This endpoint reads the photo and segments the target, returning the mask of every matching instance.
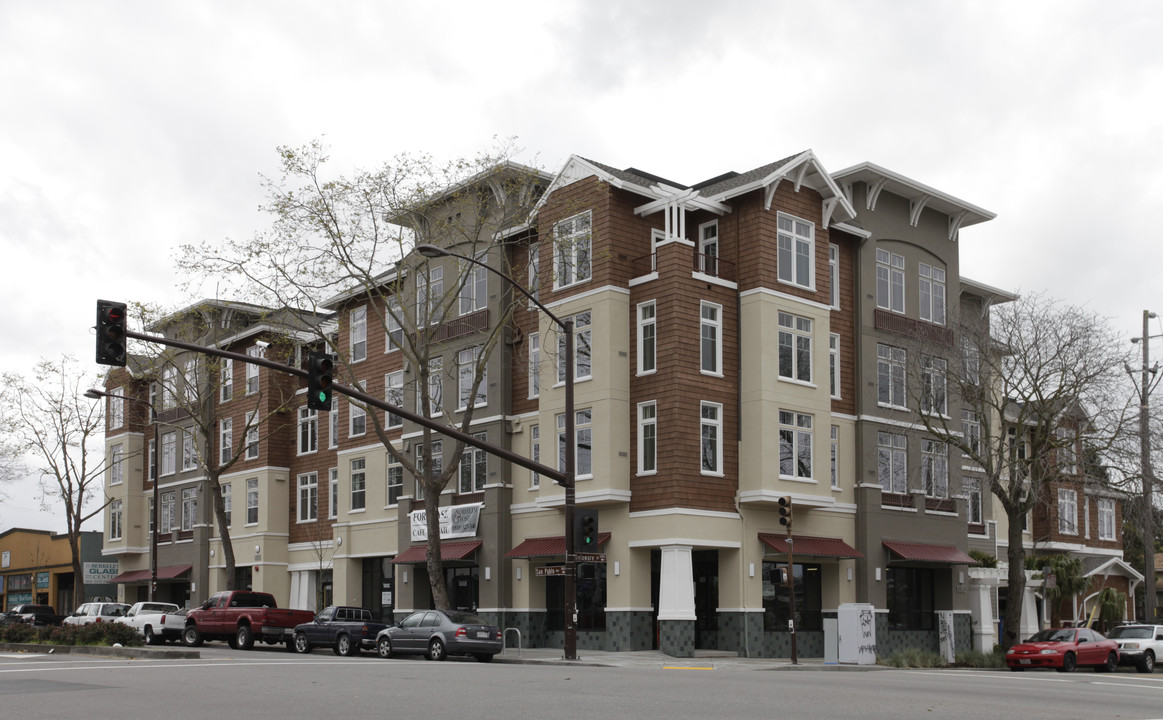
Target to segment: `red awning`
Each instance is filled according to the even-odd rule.
[[[456,542],[441,542],[441,561],[462,560],[466,558],[483,545],[483,541],[476,540]],[[421,564],[427,562],[427,544],[411,546],[401,554],[397,555],[393,562],[399,564]]]
[[[794,555],[842,558],[862,558],[865,556],[838,538],[815,537],[809,536],[793,536],[792,548]],[[759,539],[771,548],[781,553],[786,553],[788,548],[786,535],[782,535],[759,533]]]
[[[505,558],[525,558],[565,556],[565,536],[553,536],[525,540],[506,554]],[[611,538],[611,532],[599,532],[598,537],[598,544],[599,548]]]
[[[921,543],[917,543],[883,540],[883,546],[887,548],[901,560],[946,565],[970,565],[975,566],[980,563],[964,552],[953,546]]]
[[[127,571],[116,576],[108,582],[118,584],[128,584],[149,582],[152,574],[150,569],[143,570]],[[166,566],[157,568],[157,576],[159,580],[167,579],[173,579],[188,573],[193,567],[189,565],[184,565],[180,566]]]

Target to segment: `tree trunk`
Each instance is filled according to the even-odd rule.
[[[1025,550],[1022,542],[1021,513],[1015,517],[1011,514],[1009,518],[1008,540],[1009,544],[1007,556],[1009,566],[1007,579],[1008,585],[1006,610],[1004,621],[1003,636],[1000,641],[1003,649],[1007,649],[1020,641],[1020,632],[1026,582],[1025,569]]]
[[[73,608],[58,608],[58,612],[65,614],[69,613],[85,600],[83,587],[84,581],[82,570],[81,558],[79,548],[79,536],[77,531],[70,528],[68,535],[69,544],[71,552],[72,564],[74,577],[73,594]]]
[[[426,488],[426,498],[432,498],[426,502],[427,550],[426,565],[433,604],[436,609],[446,610],[451,609],[446,586],[444,581],[439,530],[439,488]]]
[[[222,495],[219,479],[216,474],[212,474],[210,484],[213,495],[213,506],[220,537],[226,574],[226,590],[236,590],[235,555],[230,537],[228,524],[225,512],[225,505]]]

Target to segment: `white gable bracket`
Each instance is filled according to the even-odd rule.
[[[949,218],[949,227],[948,229],[950,241],[956,241],[958,232],[960,227],[963,223],[967,215],[967,211],[964,210]]]
[[[808,161],[801,164],[794,183],[794,189],[797,194],[800,190],[801,185],[805,177],[809,166]]]
[[[914,200],[910,200],[910,225],[914,227],[918,225],[920,215],[930,198],[930,195],[923,195]]]
[[[823,201],[822,218],[822,224],[825,229],[829,227],[831,215],[839,203],[840,199],[839,197],[833,197]]]
[[[777,177],[765,188],[764,203],[764,209],[768,212],[771,208],[772,202],[777,189],[783,177]]]
[[[866,206],[868,210],[875,211],[876,206],[879,196],[887,181],[886,178],[882,177],[868,187],[868,193],[866,199]]]

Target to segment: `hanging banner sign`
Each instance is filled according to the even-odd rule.
[[[466,505],[446,506],[439,508],[439,523],[441,539],[467,538],[476,536],[480,513],[483,503],[471,503]],[[411,543],[427,541],[427,525],[426,510],[415,510],[410,513]]]

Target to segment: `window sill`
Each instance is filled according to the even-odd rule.
[[[303,525],[317,523],[319,518],[315,518],[313,519],[298,519],[296,522],[297,525]]]
[[[901,406],[890,404],[878,402],[876,407],[883,409],[894,410],[898,411],[911,412],[907,406]]]
[[[797,482],[805,484],[811,484],[815,485],[819,483],[813,478],[805,478],[781,474],[778,476],[781,481]]]
[[[592,375],[581,378],[575,378],[574,382],[575,386],[579,383],[591,381],[592,379]],[[564,388],[566,383],[563,381],[557,381],[552,387],[553,389]]]
[[[298,457],[300,457],[317,454],[319,450],[315,449],[317,450],[299,451],[297,454]]]
[[[365,437],[366,435],[366,430],[365,432],[357,434],[349,434],[349,439],[354,438],[358,438]]]
[[[354,514],[362,514],[366,512],[366,508],[358,508],[360,509],[355,509],[349,510],[347,514],[351,515]]]
[[[723,378],[724,376],[722,372],[716,372],[700,369],[700,375],[706,376],[710,377]]]
[[[798,283],[794,281],[777,278],[777,282],[780,284],[812,292],[816,292],[814,285],[806,285]]]
[[[787,383],[813,389],[818,389],[817,385],[811,381],[807,381],[781,376],[777,379],[781,382]]]
[[[640,377],[649,376],[657,373],[657,369],[648,370],[636,373],[636,377]]]
[[[658,470],[654,470],[650,471],[640,471],[636,473],[636,477],[647,477],[654,476],[658,474]]]
[[[555,284],[552,289],[556,292],[557,291],[565,290],[589,283],[591,281],[591,277],[587,277],[565,285],[559,285]]]
[[[725,473],[718,471],[702,471],[701,469],[700,474],[701,476],[714,477],[725,477]]]

